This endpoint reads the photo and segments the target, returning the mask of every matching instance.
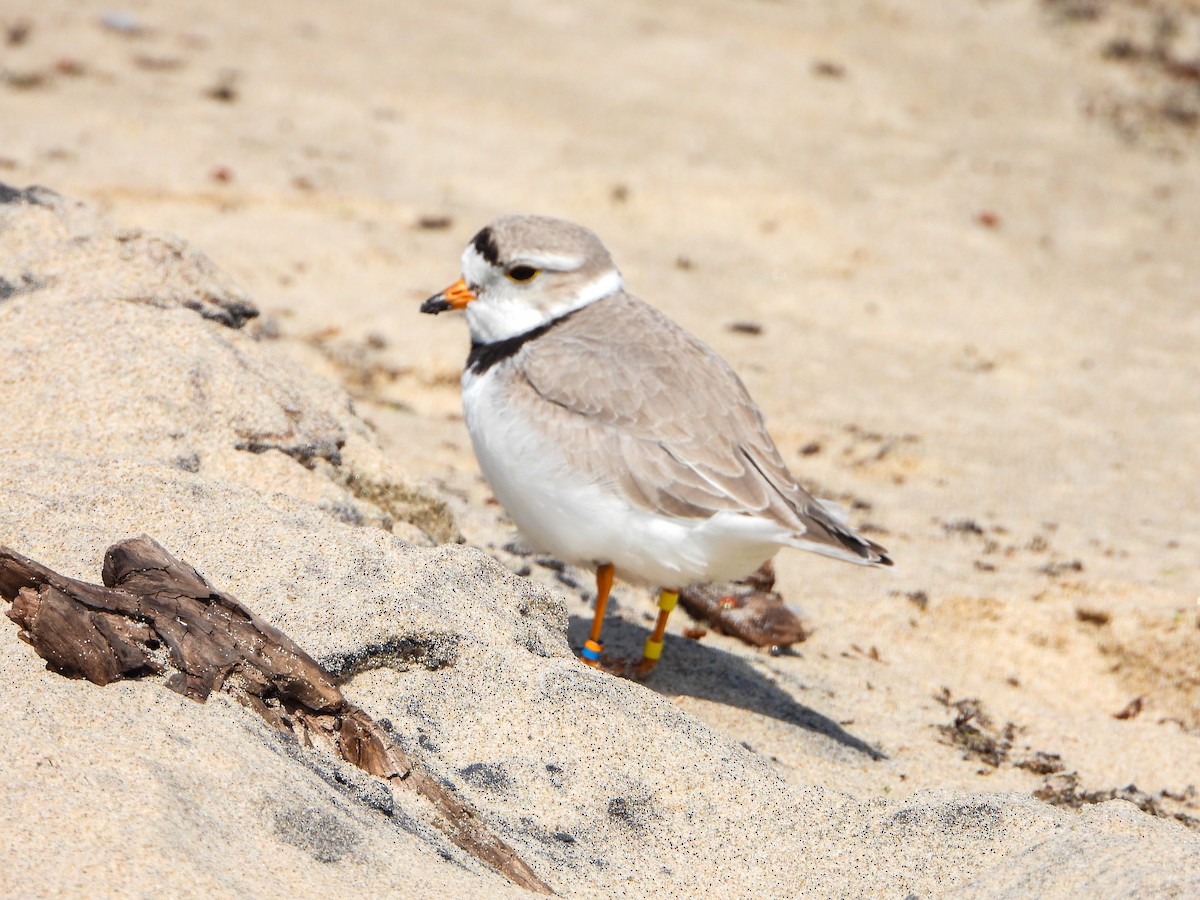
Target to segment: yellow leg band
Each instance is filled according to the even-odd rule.
[[[643,656],[646,659],[657,661],[661,658],[663,647],[663,642],[651,639],[647,639],[644,646]]]
[[[660,592],[658,603],[659,609],[669,613],[675,609],[678,601],[678,593],[673,591],[668,591],[664,590]]]

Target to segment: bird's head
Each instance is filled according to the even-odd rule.
[[[546,216],[512,215],[498,218],[478,232],[465,249],[462,258],[462,279],[424,302],[420,311],[432,314],[464,308],[473,342],[487,344],[531,331],[574,310],[624,289],[622,278],[605,247],[594,233],[579,225]]]

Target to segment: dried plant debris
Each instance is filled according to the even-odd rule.
[[[1200,816],[1191,813],[1200,813],[1200,793],[1193,784],[1179,792],[1162,790],[1154,794],[1147,793],[1133,784],[1121,788],[1090,791],[1083,788],[1077,772],[1066,772],[1052,775],[1046,778],[1042,787],[1034,791],[1034,796],[1052,805],[1074,809],[1079,809],[1086,805],[1105,802],[1116,799],[1125,800],[1136,805],[1144,812],[1157,817],[1175,819],[1191,829],[1200,830]]]
[[[1077,559],[1051,562],[1037,568],[1036,571],[1054,578],[1060,577],[1065,574],[1076,573],[1082,572],[1084,568],[1083,563]]]
[[[381,524],[387,530],[392,530],[394,520],[406,522],[419,528],[435,544],[464,542],[447,502],[423,491],[394,480],[371,478],[347,466],[331,466],[327,473],[330,478],[351,492],[355,498],[371,504],[383,512],[385,517]]]
[[[694,619],[707,622],[714,631],[735,637],[753,646],[777,648],[804,641],[810,634],[799,618],[786,605],[781,595],[773,590],[775,579],[772,563],[768,561],[754,573],[741,581],[695,586],[680,592],[679,602]]]
[[[14,90],[23,91],[36,89],[48,86],[53,75],[47,70],[16,70],[5,68],[0,71],[0,81],[6,86]]]
[[[1059,773],[1066,768],[1060,755],[1056,753],[1051,753],[1044,751],[1035,751],[1032,755],[1014,763],[1014,766],[1041,775],[1047,775]]]
[[[956,701],[952,700],[949,689],[944,687],[942,693],[936,696],[939,702],[957,712],[953,723],[937,726],[945,742],[963,749],[963,759],[977,759],[996,769],[1008,759],[1017,727],[1011,721],[999,729],[985,712],[979,699],[967,698]]]
[[[1080,622],[1098,627],[1102,627],[1111,623],[1112,615],[1108,611],[1079,606],[1075,610],[1075,617]]]
[[[1099,647],[1109,663],[1111,673],[1116,675],[1133,696],[1145,696],[1144,705],[1154,708],[1157,722],[1174,721],[1185,731],[1200,735],[1200,652],[1200,614],[1189,608],[1181,608],[1171,617],[1145,617],[1138,629],[1125,631],[1120,637],[1102,632]]]
[[[847,438],[841,452],[842,459],[852,468],[864,468],[886,462],[899,466],[901,470],[895,475],[896,483],[902,483],[904,474],[915,465],[915,457],[913,449],[921,440],[920,436],[912,433],[896,434],[887,434],[866,429],[852,423],[845,427]]]
[[[1200,4],[1163,0],[1041,0],[1054,23],[1079,28],[1099,58],[1116,67],[1109,85],[1092,89],[1085,100],[1085,112],[1107,122],[1121,138],[1129,142],[1182,155],[1195,151],[1195,136],[1200,127],[1200,54],[1197,50],[1195,36],[1200,27]]]
[[[339,381],[356,400],[364,400],[395,409],[408,409],[405,405],[388,398],[386,391],[389,386],[411,372],[411,367],[396,365],[389,360],[387,340],[382,335],[370,334],[361,339],[340,339],[338,329],[326,329],[304,336],[302,340],[321,354],[337,372]]]
[[[968,518],[962,518],[940,523],[942,528],[947,534],[958,534],[981,535],[985,533],[983,527],[978,524],[975,520]]]
[[[1068,765],[1059,754],[1025,747],[1026,754],[1018,757],[1012,744],[1020,729],[1010,721],[1000,728],[986,713],[977,698],[954,700],[949,689],[944,687],[935,699],[955,712],[954,723],[937,726],[945,742],[962,749],[964,759],[978,759],[994,769],[1006,764],[1044,777],[1041,785],[1033,791],[1033,796],[1054,805],[1077,809],[1085,805],[1121,798],[1132,802],[1145,812],[1159,817],[1176,819],[1188,827],[1200,830],[1200,792],[1192,784],[1177,793],[1163,789],[1152,795],[1132,785],[1119,789],[1085,790],[1077,772],[1068,770]]]
[[[258,618],[234,598],[213,588],[195,571],[147,536],[116,543],[105,554],[101,586],[66,578],[6,548],[0,548],[0,596],[13,604],[7,614],[21,629],[20,637],[30,644],[53,672],[103,685],[128,678],[163,677],[167,687],[202,703],[214,690],[228,693],[274,728],[308,746],[320,746],[395,787],[408,787],[432,803],[437,813],[435,822],[450,840],[520,886],[545,893],[552,892],[508,845],[487,830],[475,811],[430,772],[417,765],[391,737],[387,729],[345,698],[333,677],[283,633]]]
[[[1119,720],[1127,720],[1135,718],[1143,711],[1146,699],[1144,695],[1139,695],[1133,699],[1124,707],[1119,711],[1113,714],[1113,717]]]
[[[1026,554],[1041,556],[1054,555],[1051,538],[1058,528],[1057,522],[1041,522],[1041,530],[1026,539],[1021,539],[1008,527],[999,523],[982,521],[972,517],[964,516],[946,519],[935,517],[930,521],[947,537],[975,545],[979,554],[987,559],[975,559],[972,566],[978,571],[997,572],[1001,560],[1017,558]],[[1054,578],[1084,571],[1084,564],[1078,559],[1064,560],[1053,558],[1034,569],[1038,572]]]

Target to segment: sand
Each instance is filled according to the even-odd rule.
[[[612,894],[1090,896],[1198,890],[1200,570],[1197,561],[1200,303],[1194,275],[1198,209],[1194,65],[1198,24],[1191,4],[1104,4],[1089,16],[1057,3],[664,4],[363,6],[130,4],[124,31],[105,26],[100,2],[50,9],[14,0],[2,12],[0,181],[45,185],[72,200],[6,203],[0,250],[6,359],[0,370],[0,541],[72,576],[95,578],[107,544],[146,531],[348,678],[347,694],[406,737],[561,894]],[[417,315],[420,300],[454,280],[461,246],[492,216],[513,210],[558,214],[589,224],[609,245],[630,287],[715,347],[743,374],[790,466],[817,493],[839,499],[898,560],[896,573],[866,571],[795,553],[778,557],[779,588],[814,634],[779,657],[711,633],[689,642],[676,615],[660,668],[644,687],[580,669],[570,655],[587,625],[589,573],[552,570],[513,550],[514,532],[478,475],[459,413],[457,375],[467,348],[463,323]],[[415,799],[388,817],[346,788],[337,765],[284,747],[234,705],[186,703],[151,683],[92,688],[47,673],[10,627],[4,663],[4,849],[27,863],[3,874],[5,894],[71,891],[310,894],[336,887],[406,894],[499,895],[506,884],[432,832]],[[619,585],[606,636],[615,650],[636,651],[653,607],[645,590]],[[417,640],[425,656],[397,661],[379,648]],[[1154,38],[1159,13],[1180,27]]]

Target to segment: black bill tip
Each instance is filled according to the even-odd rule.
[[[452,304],[445,298],[444,294],[440,293],[431,297],[424,301],[420,308],[421,313],[431,314],[435,315],[453,308]]]

